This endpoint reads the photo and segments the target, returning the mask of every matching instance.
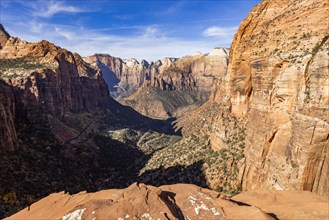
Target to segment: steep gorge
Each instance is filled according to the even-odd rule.
[[[79,56],[44,40],[36,43],[30,43],[8,35],[0,51],[0,176],[0,216],[4,218],[55,190],[65,190],[69,192],[77,192],[83,190],[93,191],[102,188],[105,180],[112,179],[106,187],[125,187],[137,178],[136,174],[147,158],[145,154],[135,146],[133,141],[125,143],[114,140],[108,135],[108,131],[126,128],[133,128],[140,133],[148,131],[173,134],[170,123],[164,121],[151,119],[141,115],[132,109],[121,105],[110,97],[108,87],[101,75],[101,71],[96,67],[92,67]],[[130,167],[123,169],[129,163]],[[3,27],[0,31],[5,32]]]
[[[248,191],[223,202],[224,195],[217,194],[211,198],[202,196],[201,200],[213,203],[221,202],[217,209],[226,211],[224,204],[241,209],[243,218],[249,209],[265,219],[278,218],[312,218],[317,214],[320,219],[328,216],[327,203],[323,197],[307,192],[268,191],[268,189],[285,190],[305,190],[328,196],[329,89],[328,16],[329,3],[315,0],[304,1],[288,0],[265,0],[254,8],[242,23],[234,38],[231,48],[227,73],[210,81],[214,89],[208,101],[192,113],[183,115],[176,123],[177,128],[182,128],[184,138],[173,137],[143,130],[136,126],[135,130],[114,126],[110,139],[106,136],[98,136],[86,144],[74,144],[75,140],[66,142],[67,147],[50,145],[50,152],[61,150],[65,155],[62,166],[62,158],[56,158],[61,170],[51,171],[60,177],[65,177],[65,187],[47,177],[48,189],[61,190],[81,189],[96,190],[113,187],[122,188],[134,181],[160,186],[179,182],[191,183],[214,189],[230,196],[242,191]],[[3,70],[2,76],[5,81],[0,83],[0,112],[4,126],[0,134],[0,140],[9,140],[0,146],[11,146],[8,150],[15,150],[22,134],[15,129],[21,120],[58,127],[58,132],[50,132],[59,140],[70,140],[78,135],[89,122],[106,120],[107,125],[122,124],[122,119],[134,120],[126,110],[108,96],[107,88],[97,69],[88,65],[78,56],[65,51],[46,42],[30,44],[11,37],[5,44],[3,61],[14,60],[10,51],[18,49],[14,54],[29,54],[17,58],[26,61],[23,69],[32,68],[27,74],[19,65],[14,71]],[[45,204],[50,206],[61,199],[82,198],[86,213],[90,218],[94,217],[92,213],[96,208],[114,208],[123,212],[115,213],[117,218],[132,213],[140,218],[150,210],[157,217],[159,206],[173,215],[173,219],[180,219],[180,214],[196,214],[187,211],[198,202],[200,208],[202,203],[188,197],[191,193],[203,191],[190,186],[163,186],[166,196],[164,201],[159,188],[135,184],[124,190],[102,191],[96,194],[114,199],[105,205],[103,200],[89,203],[85,193],[71,196],[62,193],[52,195],[38,203],[32,205],[33,213],[26,209],[17,215],[39,214],[39,210],[33,208]],[[155,88],[161,91],[192,91],[195,85],[192,78],[184,77],[184,84],[174,67],[152,78],[144,82],[140,92]],[[38,149],[50,144],[36,143],[30,136],[21,143],[30,157]],[[59,217],[84,208],[73,201],[67,206],[65,212],[60,209],[54,214]],[[174,61],[178,69],[190,72],[192,62]],[[44,112],[42,94],[53,86],[55,96],[44,95],[47,99],[46,112]],[[16,171],[15,175],[32,187],[36,181]],[[15,182],[10,173],[16,169],[8,170],[1,179],[6,183]],[[34,46],[45,48],[36,53],[39,63],[29,57]],[[46,163],[39,155],[32,159],[31,164],[40,166]],[[136,201],[140,210],[125,209],[130,201]],[[21,166],[20,161],[11,154],[9,158],[16,167]],[[49,48],[59,63],[47,60]],[[63,76],[68,84],[62,84],[61,78],[52,77],[66,73],[73,76]],[[216,217],[210,208],[201,214],[210,215],[202,218]],[[101,92],[103,87],[109,101],[103,103]],[[155,208],[148,202],[151,197],[158,202]],[[23,101],[16,106],[11,104],[17,98]],[[86,103],[80,94],[94,100]],[[65,170],[67,166],[74,167],[77,171]],[[124,197],[126,191],[136,196]],[[0,202],[8,195],[14,197],[13,191],[6,194]],[[115,121],[116,113],[124,116]],[[71,83],[79,89],[76,95]],[[71,138],[61,136],[72,132]],[[279,208],[272,206],[273,201],[279,204]],[[40,135],[46,135],[49,130],[43,130]],[[40,85],[51,85],[42,90]],[[122,202],[118,207],[112,201]],[[194,66],[203,66],[196,61]],[[147,118],[142,118],[137,123],[141,123]],[[98,119],[90,115],[103,116]],[[89,162],[93,167],[84,166]],[[25,142],[31,142],[28,146],[24,146]],[[38,177],[40,182],[45,176]],[[54,83],[61,83],[57,88]],[[54,199],[48,204],[49,198]],[[267,189],[262,191],[254,189]]]

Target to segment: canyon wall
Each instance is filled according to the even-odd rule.
[[[149,86],[163,90],[190,91],[198,91],[205,92],[209,95],[213,87],[214,79],[222,77],[226,73],[228,57],[228,50],[224,48],[216,48],[211,53],[207,54],[196,53],[196,54],[179,58],[164,58],[155,62],[148,63],[147,61],[143,60],[139,63],[136,59],[129,59],[125,60],[105,54],[96,54],[92,56],[84,58],[85,61],[100,68],[114,98],[118,100],[121,100],[131,95],[139,89],[145,83],[144,87],[149,87]]]
[[[101,69],[103,74],[104,79],[109,87],[111,94],[115,99],[120,100],[132,94],[144,83],[145,79],[148,79],[152,71],[156,71],[147,61],[143,60],[139,63],[136,59],[122,60],[121,58],[113,57],[107,54],[95,54],[95,55],[83,58],[85,61]]]
[[[70,116],[84,113],[93,114],[102,114],[110,104],[110,98],[107,85],[101,76],[101,72],[97,69],[84,62],[80,56],[67,51],[46,41],[42,41],[37,43],[28,43],[18,38],[9,37],[0,51],[0,60],[1,64],[0,71],[1,80],[0,88],[1,92],[0,97],[1,102],[0,106],[1,118],[1,141],[0,148],[12,150],[16,149],[18,145],[16,132],[24,126],[36,124],[40,123],[43,126],[47,126],[54,118],[63,121]],[[63,133],[62,129],[53,128],[53,133]]]
[[[5,149],[12,150],[16,149],[18,145],[18,141],[15,126],[15,104],[14,106],[15,101],[14,94],[11,88],[7,85],[1,80],[0,81],[0,125],[1,123],[0,130],[0,149]]]
[[[328,51],[329,3],[325,1],[312,0],[308,1],[284,0],[264,0],[251,11],[248,16],[241,24],[235,36],[231,46],[228,70],[225,80],[213,94],[213,102],[228,106],[230,113],[246,123],[245,156],[245,166],[240,167],[243,171],[242,185],[244,190],[259,188],[270,188],[287,190],[292,189],[313,191],[323,195],[329,195],[328,185],[329,109],[329,55]],[[212,126],[220,126],[222,119],[218,119]],[[214,137],[215,141],[222,136],[220,131]]]
[[[166,58],[161,61],[158,61],[161,65],[151,72],[149,79],[144,81],[143,85],[132,95],[121,102],[124,104],[132,107],[139,112],[150,117],[157,118],[180,117],[184,114],[192,111],[208,100],[216,80],[224,77],[227,69],[228,59],[228,51],[223,48],[217,48],[208,54],[197,53],[189,56],[185,56],[179,59],[172,59]]]

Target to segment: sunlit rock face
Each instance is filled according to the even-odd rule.
[[[120,101],[125,105],[131,106],[140,113],[155,118],[160,118],[164,119],[174,116],[176,117],[199,106],[203,103],[208,100],[217,79],[223,78],[227,70],[229,51],[224,48],[216,48],[206,55],[199,52],[180,58],[164,58],[155,62],[149,63],[143,59],[140,63],[135,59],[130,59],[124,60],[105,54],[96,54],[92,56],[83,58],[85,61],[100,68],[111,92],[111,96]],[[154,108],[149,108],[149,106],[154,106]]]
[[[143,60],[139,63],[136,59],[129,59],[125,60],[105,54],[97,54],[84,58],[85,61],[100,68],[103,72],[103,76],[109,86],[112,96],[119,100],[132,94],[145,83],[149,86],[160,88],[163,90],[192,91],[202,91],[211,92],[214,80],[216,78],[222,77],[227,72],[228,50],[224,48],[216,48],[211,53],[207,54],[196,53],[190,56],[185,56],[179,59],[175,58],[164,58],[155,62],[148,63],[147,61]]]
[[[329,16],[328,11],[329,3],[325,1],[264,0],[250,12],[248,16],[241,24],[231,46],[228,71],[225,79],[214,93],[213,102],[228,105],[232,114],[246,122],[246,131],[245,166],[241,168],[244,174],[242,180],[244,189],[266,188],[310,190],[323,195],[328,195],[328,175],[329,101],[329,71],[328,36]],[[214,127],[221,123],[214,122]]]
[[[1,138],[0,148],[12,150],[18,147],[17,138],[15,128],[20,128],[19,123],[30,124],[40,123],[45,126],[54,118],[61,119],[66,118],[68,115],[84,113],[102,113],[110,104],[110,98],[107,86],[101,75],[100,69],[92,67],[83,61],[81,57],[46,41],[42,41],[37,43],[29,43],[18,38],[11,37],[6,40],[0,52],[0,75],[1,81],[0,88],[1,92],[0,97],[0,111],[3,117],[1,117]]]

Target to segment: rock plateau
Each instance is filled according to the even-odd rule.
[[[227,200],[218,193],[192,185],[180,184],[157,187],[135,183],[128,188],[120,190],[106,190],[94,193],[81,192],[74,195],[65,194],[64,192],[54,193],[7,219],[75,219],[143,219],[147,220],[156,219],[201,219],[265,219],[269,220],[273,217],[281,219],[299,219],[324,218],[328,217],[328,207],[325,198],[306,192],[289,192],[263,191],[249,192]],[[259,198],[262,202],[255,201],[254,198]],[[251,202],[252,206],[245,202]],[[277,203],[272,203],[274,199]],[[314,208],[311,203],[316,205]],[[297,203],[294,199],[298,199]],[[299,206],[301,202],[303,205]]]

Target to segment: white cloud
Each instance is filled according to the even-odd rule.
[[[17,22],[15,26],[8,26],[8,30],[11,35],[19,37],[25,40],[33,42],[45,39],[57,45],[65,48],[73,52],[76,52],[83,56],[87,56],[96,53],[106,53],[123,58],[135,58],[139,60],[144,59],[152,61],[166,57],[180,57],[185,55],[192,54],[196,51],[209,52],[215,47],[223,46],[224,47],[228,47],[230,43],[231,39],[224,41],[220,39],[209,40],[204,38],[195,40],[190,40],[173,37],[168,36],[161,28],[153,25],[141,27],[132,27],[137,29],[133,34],[123,36],[119,35],[109,34],[107,30],[86,29],[81,27],[45,23],[41,23],[36,26],[41,28],[39,33],[37,35],[32,31],[24,29],[26,24]]]
[[[30,23],[29,21],[29,26],[30,30],[34,33],[41,33],[43,28],[43,24],[42,23],[34,22],[36,21],[31,21]]]
[[[143,37],[146,38],[154,38],[165,37],[164,33],[158,28],[154,26],[146,26],[141,28],[143,32]]]
[[[236,32],[238,28],[239,27],[223,27],[213,26],[208,28],[203,31],[203,35],[209,37],[225,37],[229,36],[229,37],[233,36]]]
[[[187,2],[186,0],[181,0],[176,2],[170,6],[165,10],[157,14],[162,15],[167,15],[172,14],[176,12],[184,6]]]
[[[58,35],[65,37],[68,40],[74,40],[76,37],[75,33],[71,31],[66,31],[59,27],[55,27],[54,29]]]
[[[43,17],[48,18],[54,16],[55,14],[62,13],[73,13],[86,12],[86,10],[74,6],[68,5],[64,2],[58,1],[41,1],[41,0],[35,3],[36,4],[30,3],[28,6],[32,8],[34,10],[33,15],[37,17]]]

